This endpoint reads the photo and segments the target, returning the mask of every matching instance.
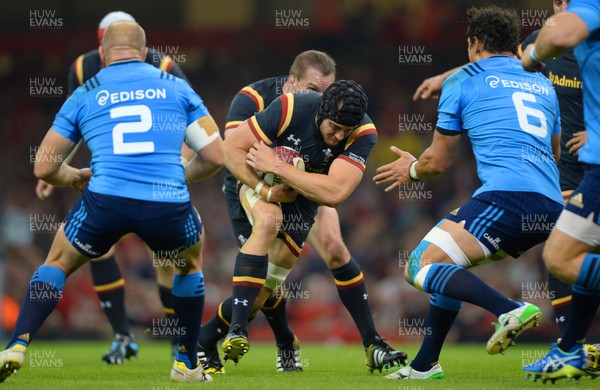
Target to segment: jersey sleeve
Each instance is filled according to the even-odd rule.
[[[179,86],[183,91],[185,111],[188,117],[187,124],[189,125],[195,122],[202,117],[210,115],[209,111],[204,104],[201,98],[184,80],[180,79],[176,79],[176,81],[179,85]]]
[[[81,107],[78,106],[78,98],[82,90],[76,90],[65,102],[56,116],[51,128],[61,135],[75,143],[78,143],[82,137],[79,127],[79,114]]]
[[[439,105],[438,106],[438,119],[436,125],[436,130],[445,135],[457,135],[463,132],[462,128],[461,113],[460,111],[461,107],[460,101],[461,97],[461,83],[456,73],[443,82],[442,92]]]
[[[272,102],[267,108],[248,119],[248,124],[256,138],[263,141],[269,145],[287,129],[292,119],[294,111],[294,95],[290,93],[281,96]]]
[[[574,0],[569,3],[567,11],[574,13],[580,17],[584,21],[587,26],[589,30],[590,35],[596,30],[600,27],[600,3],[596,0]]]
[[[345,149],[337,158],[345,161],[355,166],[364,172],[366,165],[366,161],[372,150],[378,138],[377,130],[369,117],[366,114],[365,117],[357,129],[353,131],[346,141]]]
[[[264,110],[264,99],[255,89],[250,86],[246,86],[236,94],[230,106],[226,120],[225,131],[235,128],[241,124],[241,123],[255,114]]]
[[[556,113],[553,129],[552,134],[552,136],[556,136],[558,134],[562,131],[561,124],[561,117],[560,110],[557,110]],[[555,94],[556,102],[556,107],[559,107],[558,99],[557,94]]]

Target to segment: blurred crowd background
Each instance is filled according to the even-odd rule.
[[[353,79],[362,84],[369,97],[368,112],[379,132],[379,141],[371,156],[364,179],[351,198],[338,208],[344,238],[351,252],[363,267],[375,320],[380,332],[393,342],[420,340],[429,298],[406,283],[402,275],[411,250],[438,220],[467,200],[479,184],[468,139],[463,141],[452,168],[440,179],[408,186],[388,194],[371,182],[376,167],[395,159],[388,146],[395,145],[417,155],[430,143],[436,119],[437,101],[412,102],[413,90],[426,78],[467,62],[465,11],[477,2],[461,0],[237,0],[109,1],[95,2],[68,0],[25,1],[4,8],[0,18],[0,163],[2,167],[0,194],[0,254],[3,332],[9,332],[32,272],[43,262],[57,228],[78,195],[70,189],[57,189],[51,198],[42,202],[36,198],[32,162],[38,146],[67,95],[66,74],[77,55],[97,48],[96,29],[101,18],[110,11],[121,10],[132,14],[146,30],[148,47],[168,53],[178,63],[222,129],[231,98],[246,84],[266,77],[286,75],[296,54],[309,48],[328,52],[338,63],[337,79]],[[330,272],[308,244],[286,283],[290,323],[303,341],[358,342],[360,337],[339,299]],[[205,320],[212,316],[219,301],[230,295],[232,270],[237,250],[221,190],[221,171],[211,179],[191,186],[194,201],[206,227],[205,274],[207,285]],[[473,270],[483,279],[515,300],[528,300],[542,307],[546,317],[540,330],[527,335],[530,340],[552,340],[556,335],[539,247],[523,256]],[[69,279],[61,303],[40,332],[40,337],[109,338],[110,330],[95,295],[87,265]],[[151,256],[137,237],[125,237],[116,254],[126,281],[127,309],[137,337],[143,338],[145,329],[162,316]],[[483,340],[488,338],[494,318],[482,309],[465,304],[450,338],[454,340]],[[506,1],[502,3],[516,8],[522,21],[523,39],[552,14],[552,0]],[[266,321],[259,315],[251,328],[252,339],[271,339]],[[88,166],[90,153],[81,150],[73,165]]]

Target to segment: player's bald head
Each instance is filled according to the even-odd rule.
[[[129,21],[118,21],[110,24],[105,31],[102,41],[102,45],[105,52],[115,49],[123,50],[132,49],[142,52],[146,45],[146,37],[143,28],[137,23]]]

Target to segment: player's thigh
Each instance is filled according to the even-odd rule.
[[[484,258],[485,254],[479,242],[469,231],[465,229],[464,224],[444,219],[426,235],[424,239],[430,243],[419,255],[421,259],[421,267],[428,264],[437,263],[464,264],[466,259],[471,264]]]
[[[544,259],[550,271],[565,279],[572,280],[579,267],[583,254],[587,252],[597,252],[600,247],[600,167],[596,167],[588,171],[578,187],[573,191],[568,199],[564,210],[559,217],[555,227],[544,248]]]
[[[108,252],[107,252],[103,255],[98,257],[91,260],[93,262],[98,261],[102,261],[110,258],[115,255],[115,249],[113,245],[109,250]]]
[[[483,258],[469,259],[467,266],[476,265],[494,259],[504,258],[508,255],[517,258],[524,252],[547,239],[563,208],[562,203],[550,199],[539,193],[511,191],[489,191],[477,195],[458,209],[447,215],[446,219],[463,224],[464,229],[470,233],[477,241],[484,253]]]
[[[46,265],[56,267],[64,271],[68,275],[69,275],[76,271],[79,267],[91,259],[79,251],[73,246],[64,233],[63,226],[61,226],[58,230],[52,243],[50,250],[44,263]]]
[[[598,247],[593,247],[577,238],[573,237],[570,232],[569,235],[556,227],[552,232],[544,247],[543,254],[544,261],[548,271],[562,280],[570,283],[574,283],[577,277],[586,252],[597,251]]]
[[[127,221],[118,214],[122,208],[118,199],[100,194],[97,194],[85,189],[65,218],[65,222],[54,240],[58,240],[57,246],[49,254],[49,260],[56,263],[66,253],[63,245],[65,239],[77,251],[85,257],[90,259],[100,257],[107,253],[117,240],[127,232]]]
[[[343,240],[341,232],[339,217],[335,208],[324,206],[319,206],[314,221],[314,223],[309,233],[307,240],[319,254],[330,266],[330,268],[337,268],[345,264],[350,259],[350,254]],[[330,264],[335,262],[337,264]]]
[[[283,220],[281,208],[277,203],[268,202],[263,199],[250,187],[244,185],[240,187],[239,197],[242,208],[248,220],[252,227],[252,234],[266,234],[275,236]]]
[[[151,248],[153,264],[158,267],[169,267],[186,272],[193,272],[201,270],[202,264],[202,247],[204,239],[203,224],[197,211],[189,201],[180,203],[158,202],[146,202],[140,215],[135,221],[134,232]]]

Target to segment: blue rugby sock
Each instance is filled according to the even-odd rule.
[[[486,309],[497,316],[517,308],[521,305],[520,304],[507,298],[487,285],[474,274],[456,265],[436,263],[431,265],[431,267],[427,273],[423,286],[424,291],[430,293],[437,293],[457,300],[471,303]]]
[[[175,274],[174,279],[172,293],[172,302],[177,320],[178,333],[181,335],[179,339],[179,346],[176,360],[180,361],[185,363],[187,367],[192,369],[197,366],[197,345],[201,324],[204,305],[204,300],[205,294],[203,272],[201,271],[197,273],[184,275]]]
[[[583,342],[600,306],[600,255],[587,253],[585,257],[574,285],[573,284],[571,307],[569,321],[559,346],[563,351],[567,351],[577,343]]]
[[[427,318],[425,336],[422,344],[417,354],[414,359],[410,364],[413,369],[423,372],[429,371],[438,361],[441,350],[446,337],[460,309],[461,302],[438,294],[432,294]]]
[[[46,265],[41,265],[35,272],[32,277],[26,294],[23,300],[17,321],[10,340],[7,345],[7,349],[17,343],[27,347],[45,320],[55,308],[62,296],[62,292],[66,279],[66,274],[58,268]]]

